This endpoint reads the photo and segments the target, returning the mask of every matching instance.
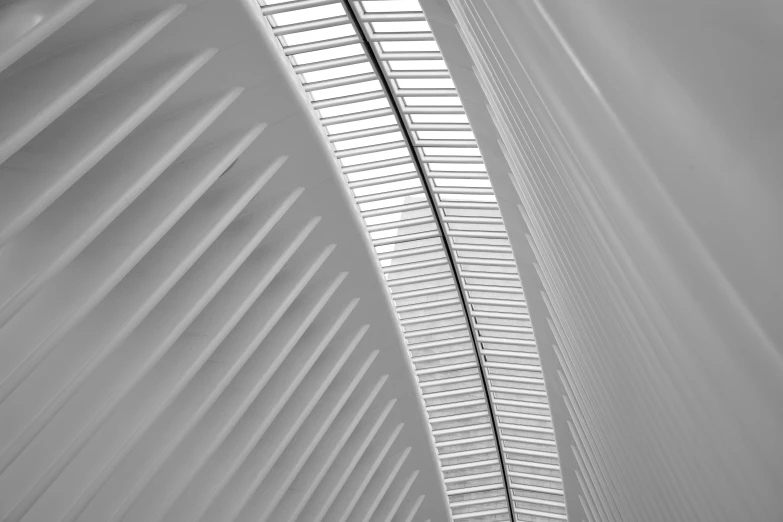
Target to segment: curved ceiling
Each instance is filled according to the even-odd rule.
[[[51,0],[0,6],[0,298],[0,520],[6,522],[331,520],[340,521],[442,521],[450,517],[445,489],[412,365],[366,235],[328,146],[272,44],[263,34],[258,6],[251,2],[211,0],[176,3],[161,0]]]
[[[615,0],[569,4],[475,0],[367,1],[302,0],[260,7],[255,0],[24,0],[0,5],[0,522],[213,521],[330,521],[563,520],[616,521],[777,521],[783,514],[783,434],[782,234],[781,61],[783,9],[772,0],[631,3]]]
[[[783,515],[783,453],[780,448],[783,420],[783,332],[781,328],[783,247],[781,113],[783,6],[771,0],[631,3],[620,0],[585,2],[495,2],[483,0],[425,0],[421,1],[460,92],[485,158],[520,269],[546,375],[553,413],[569,514],[576,521],[689,521],[780,520]]]
[[[564,520],[566,516],[556,446],[541,369],[524,296],[506,232],[480,152],[450,74],[418,2],[405,0],[351,2],[299,0],[267,3],[261,8],[320,120],[365,221],[393,299],[419,379],[436,442],[455,520]]]

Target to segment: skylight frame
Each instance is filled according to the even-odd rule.
[[[449,406],[427,407],[438,448],[459,444],[438,445],[437,436],[455,428],[441,428],[441,423],[468,422],[486,415],[495,437],[494,460],[475,461],[476,467],[498,465],[506,500],[502,510],[490,501],[451,502],[455,489],[448,492],[455,520],[504,513],[514,520],[527,520],[532,513],[516,506],[527,501],[525,483],[515,480],[521,474],[511,466],[530,464],[529,468],[553,469],[522,459],[509,442],[522,438],[552,447],[554,439],[540,364],[516,364],[514,360],[539,362],[531,330],[514,330],[516,323],[528,321],[523,293],[508,238],[475,138],[443,139],[420,139],[418,131],[472,131],[455,88],[442,86],[426,88],[427,79],[453,81],[420,7],[410,9],[416,2],[406,1],[406,10],[364,12],[364,5],[395,5],[381,0],[301,0],[280,2],[272,0],[274,5],[261,7],[307,93],[349,85],[376,76],[382,88],[372,92],[317,101],[310,97],[367,226],[400,319],[400,323],[418,375],[427,402],[425,388],[462,384],[466,391],[479,382],[485,391],[486,411],[440,416]],[[532,417],[506,409],[525,406],[526,400],[504,398],[515,390],[495,384],[511,380],[531,386],[527,397],[543,397],[549,428],[530,426],[531,438],[508,434],[525,431],[511,420]],[[405,138],[402,143],[374,146],[346,153],[333,145],[345,140],[393,132],[395,127]],[[344,16],[329,8],[319,10],[332,14],[321,20],[303,20],[278,28],[270,14],[341,4]],[[373,72],[307,83],[304,73],[370,62]],[[363,52],[322,62],[298,64],[295,55],[359,44]],[[328,131],[330,126],[392,116],[396,120],[383,131],[368,129],[338,133]],[[420,342],[422,317],[430,321],[444,321],[443,315],[455,314],[455,305],[463,319],[464,331],[456,327],[445,333],[439,325],[429,327],[431,340]],[[342,37],[287,46],[287,37],[299,31],[329,29]],[[364,189],[411,179],[418,175],[422,186],[370,194]],[[394,291],[406,271],[419,272],[410,279],[421,286],[420,290]],[[438,452],[448,485],[458,482],[450,474],[472,466],[455,467],[445,462],[452,458]],[[524,346],[532,351],[506,360],[501,347]],[[535,512],[556,521],[565,519],[564,499],[552,513]],[[375,28],[403,27],[408,23],[416,23],[416,32],[376,32]],[[350,102],[371,109],[351,114],[339,114],[340,108]],[[468,343],[477,357],[472,363],[448,361],[463,358]],[[384,50],[390,44],[409,48],[426,41],[426,50]],[[490,263],[511,269],[505,278],[486,268]],[[455,373],[438,384],[429,378],[446,370]],[[376,154],[373,163],[355,163],[359,154]],[[380,169],[405,171],[374,178],[371,173]],[[418,88],[403,88],[398,80],[419,81]],[[447,268],[440,277],[431,279],[433,267]],[[436,279],[449,283],[430,289],[427,283]],[[426,361],[442,360],[445,365],[430,367]],[[425,103],[440,98],[449,104],[434,105]],[[555,477],[541,475],[541,481],[556,482]],[[345,30],[346,19],[354,30],[352,35]],[[433,357],[432,352],[442,350],[445,356]],[[415,96],[420,104],[408,104]],[[469,423],[456,428],[470,430]],[[416,212],[415,219],[403,213]],[[418,302],[425,296],[433,302]],[[509,320],[512,324],[490,324]],[[437,338],[451,332],[454,337]]]

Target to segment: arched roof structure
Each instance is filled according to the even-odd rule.
[[[766,0],[663,2],[653,8],[619,0],[569,3],[457,0],[22,0],[0,4],[0,522],[358,522],[525,521],[620,522],[778,520],[782,514],[783,358],[779,311],[783,309],[780,116],[782,9]]]
[[[505,227],[476,141],[453,81],[419,4],[414,0],[372,0],[356,2],[299,1],[268,2],[262,10],[323,126],[365,222],[388,285],[412,357],[437,446],[455,520],[566,519],[556,447],[543,378],[525,300]]]

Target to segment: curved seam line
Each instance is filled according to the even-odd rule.
[[[508,511],[512,521],[516,519],[515,512],[513,508],[511,492],[505,458],[501,448],[501,443],[494,406],[489,390],[486,372],[477,340],[475,330],[469,310],[465,295],[465,291],[458,275],[452,247],[446,234],[442,219],[428,180],[425,174],[418,153],[413,145],[408,127],[379,60],[349,0],[341,0],[344,5],[354,28],[361,39],[360,43],[364,49],[394,112],[405,142],[417,171],[422,181],[424,192],[432,209],[441,239],[444,244],[444,249],[455,284],[459,291],[460,300],[477,360],[482,386],[487,403],[496,448],[501,468]]]

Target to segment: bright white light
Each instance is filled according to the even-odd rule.
[[[316,71],[303,73],[302,75],[306,83],[328,80],[361,74],[373,72],[372,66],[367,62],[360,63],[342,66]]]
[[[343,166],[345,167],[385,160],[405,157],[409,155],[407,148],[398,148],[389,150],[347,157],[340,160]]]
[[[391,21],[387,22],[372,22],[371,24],[374,32],[379,33],[415,33],[417,32],[430,33],[429,24],[425,21]]]
[[[365,223],[369,226],[378,224],[393,223],[398,221],[402,219],[402,213],[392,213],[381,216],[371,217],[366,218]]]
[[[399,131],[389,133],[335,142],[334,144],[335,150],[339,151],[356,148],[399,141],[403,141],[403,134]]]
[[[439,198],[443,201],[460,201],[483,202],[497,202],[494,195],[465,194],[439,194]]]
[[[327,5],[308,8],[285,12],[270,16],[275,26],[284,26],[303,22],[307,22],[344,15],[345,11],[341,3],[337,3]]]
[[[463,123],[467,124],[468,120],[466,114],[411,114],[409,117],[412,123]]]
[[[326,126],[328,134],[331,135],[362,130],[383,126],[395,125],[397,119],[392,115],[370,118],[362,120]]]
[[[454,89],[455,86],[452,79],[448,78],[420,78],[410,79],[402,78],[396,80],[398,88],[405,89]]]
[[[336,116],[340,116],[378,109],[388,108],[389,104],[387,98],[380,98],[378,99],[370,100],[337,106],[319,109],[318,111],[321,118],[328,118]]]
[[[434,40],[423,40],[421,41],[386,41],[380,42],[380,46],[383,52],[387,53],[396,52],[438,52],[439,48],[437,44]]]
[[[411,173],[417,173],[412,163],[405,163],[403,164],[379,168],[353,173],[346,175],[351,182],[384,177],[398,174]]]
[[[488,178],[486,179],[459,179],[439,178],[435,178],[435,184],[439,187],[450,187],[473,188],[491,188],[491,184]]]
[[[370,81],[364,82],[316,90],[310,93],[314,101],[337,98],[357,94],[379,91],[381,90],[381,86],[379,80],[372,80]]]
[[[293,55],[291,58],[293,65],[303,65],[346,57],[355,56],[364,54],[364,50],[360,44],[350,44],[332,48],[306,52]]]
[[[289,34],[281,37],[280,38],[284,46],[290,46],[303,44],[355,35],[355,31],[352,25],[348,24],[301,32]]]
[[[366,13],[393,12],[421,12],[422,10],[420,3],[416,0],[374,0],[370,1],[365,1],[361,2],[362,7]]]
[[[464,147],[465,148],[453,147],[422,147],[425,155],[430,156],[449,156],[472,157],[480,157],[481,155],[478,148]]]
[[[406,180],[358,188],[354,189],[354,194],[357,196],[362,196],[383,193],[393,191],[415,188],[421,187],[421,183],[420,179],[409,179],[411,180]]]
[[[460,107],[462,106],[460,99],[456,96],[432,97],[424,97],[406,96],[402,98],[406,106],[419,106],[424,107],[431,106],[442,107],[440,106]]]
[[[406,203],[406,197],[396,197],[383,200],[375,201],[371,202],[361,203],[359,205],[361,211],[365,211],[374,210],[390,207],[400,206]]]
[[[447,172],[451,171],[462,172],[486,172],[486,169],[483,163],[448,163],[428,162],[427,165],[431,171],[443,171]]]
[[[387,62],[393,71],[445,71],[447,68],[444,60],[391,60]]]
[[[472,131],[416,131],[418,138],[422,140],[474,140],[475,137]]]

